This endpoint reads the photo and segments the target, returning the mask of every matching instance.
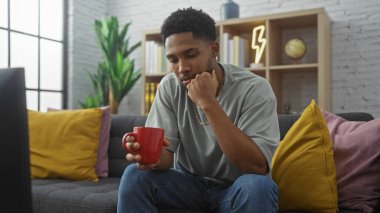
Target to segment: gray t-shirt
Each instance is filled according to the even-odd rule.
[[[209,124],[204,126],[200,123],[207,123],[207,119],[203,111],[193,103],[187,94],[187,89],[177,78],[173,73],[167,75],[162,79],[146,122],[146,126],[163,128],[165,131],[165,136],[170,142],[169,150],[175,153],[175,167],[205,178],[219,182],[231,182],[244,173],[229,161],[220,148],[215,136]],[[263,78],[241,68],[231,65],[219,64],[223,67],[225,75],[225,82],[217,98],[220,105],[233,123],[256,143],[266,158],[268,165],[270,165],[272,157],[278,144],[280,136],[276,108],[276,99],[270,84]]]

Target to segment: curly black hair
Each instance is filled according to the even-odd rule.
[[[192,32],[194,38],[200,39],[204,39],[208,41],[216,41],[216,33],[215,22],[213,18],[212,18],[206,13],[202,10],[197,10],[191,7],[187,8],[179,9],[177,11],[173,12],[170,16],[165,19],[161,28],[161,34],[164,44],[167,37],[173,34],[187,32]]]

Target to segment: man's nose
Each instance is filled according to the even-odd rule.
[[[182,73],[187,72],[191,70],[189,64],[185,61],[187,60],[179,60],[178,67],[179,65],[179,72]]]

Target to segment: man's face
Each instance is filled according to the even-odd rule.
[[[214,68],[216,64],[216,59],[215,59],[218,46],[215,42],[209,42],[202,40],[194,38],[191,32],[182,33],[174,34],[166,38],[165,47],[166,45],[166,56],[170,64],[173,71],[179,80],[186,86],[187,86],[194,77],[198,74],[205,72],[205,71],[211,73]]]

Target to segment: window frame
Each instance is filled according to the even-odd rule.
[[[36,36],[32,34],[11,29],[10,27],[11,20],[11,16],[10,12],[11,6],[10,7],[11,0],[7,0],[7,4],[8,18],[7,27],[0,26],[0,29],[6,31],[8,42],[7,41],[8,48],[8,52],[6,53],[8,56],[7,66],[11,68],[11,48],[12,46],[10,37],[12,32],[37,38],[38,42],[37,53],[38,62],[37,63],[37,73],[38,77],[37,88],[26,88],[26,92],[29,91],[37,92],[37,108],[39,112],[41,109],[41,92],[47,92],[60,93],[62,96],[62,101],[61,105],[62,109],[67,109],[68,101],[68,39],[68,0],[63,0],[63,18],[62,41],[44,37],[40,35],[40,25],[41,21],[40,16],[40,0],[38,0],[38,32]],[[61,43],[62,45],[62,90],[41,89],[41,44],[41,39]]]

